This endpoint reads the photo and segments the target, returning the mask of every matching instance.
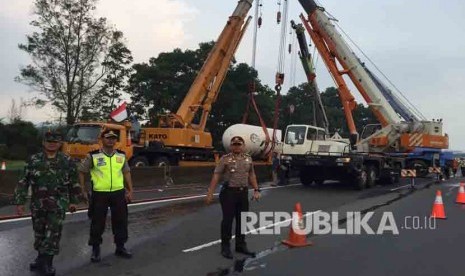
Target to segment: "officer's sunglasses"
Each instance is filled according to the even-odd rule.
[[[110,140],[117,140],[117,137],[113,136],[109,136],[111,137],[105,137],[105,139]]]

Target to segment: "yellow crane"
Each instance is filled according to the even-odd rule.
[[[253,0],[240,0],[222,31],[176,113],[167,114],[159,116],[159,127],[142,128],[135,144],[131,144],[131,125],[127,121],[123,124],[101,122],[77,123],[69,132],[63,148],[64,152],[76,158],[83,158],[86,153],[99,147],[99,133],[104,129],[113,129],[120,133],[120,140],[116,147],[126,152],[130,161],[131,165],[160,165],[168,163],[175,164],[182,160],[207,160],[211,158],[213,150],[211,134],[204,130],[212,107],[218,96],[222,84],[228,71],[230,64],[251,19],[247,15],[253,4]],[[195,124],[194,120],[198,112],[201,112],[199,121]]]

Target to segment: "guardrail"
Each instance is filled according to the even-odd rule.
[[[164,168],[152,167],[132,168],[131,173],[132,171],[133,184],[135,188],[142,188],[159,187],[167,185],[173,186],[189,184],[194,184],[205,185],[205,188],[209,184],[214,170],[214,166],[204,167],[179,167],[171,166],[168,171]],[[21,171],[8,170],[10,171],[0,171],[0,206],[4,206],[10,204],[14,190],[21,176]],[[269,181],[272,179],[271,166],[267,165],[255,165],[255,171],[259,182]]]

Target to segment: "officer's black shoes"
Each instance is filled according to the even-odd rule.
[[[96,263],[101,261],[100,250],[100,246],[98,245],[94,245],[92,249],[91,262]]]
[[[251,257],[255,257],[256,255],[256,253],[249,250],[246,245],[239,245],[241,246],[236,245],[236,252],[239,253],[240,253],[251,256]]]
[[[116,256],[128,259],[132,258],[132,253],[129,251],[123,246],[117,246],[116,251],[115,249],[115,254]]]
[[[221,254],[224,258],[231,259],[233,258],[233,256],[229,245],[222,245]]]
[[[31,271],[39,270],[40,269],[42,265],[43,257],[40,253],[32,263],[30,263],[29,267]]]
[[[53,266],[53,255],[44,255],[43,260],[43,274],[46,276],[55,276],[55,269]]]

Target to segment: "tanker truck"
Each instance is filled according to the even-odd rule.
[[[257,161],[259,160],[268,161],[271,151],[279,152],[281,151],[282,143],[281,144],[282,136],[282,131],[277,129],[274,132],[275,139],[270,138],[270,142],[267,142],[267,138],[265,133],[262,127],[258,126],[251,125],[245,124],[236,124],[227,128],[223,134],[222,138],[222,142],[224,147],[226,151],[229,151],[230,143],[231,138],[235,136],[239,136],[243,138],[245,142],[245,152],[251,155],[253,159]],[[273,138],[273,129],[267,127],[268,136]]]

